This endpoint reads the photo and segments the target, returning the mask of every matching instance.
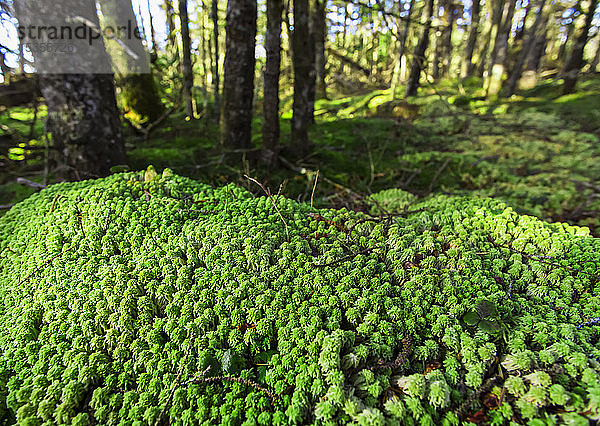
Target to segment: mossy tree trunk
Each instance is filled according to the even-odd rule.
[[[180,61],[181,61],[181,69],[183,76],[183,88],[182,86],[184,104],[187,117],[192,118],[194,117],[194,111],[192,99],[192,89],[194,81],[193,75],[191,55],[191,41],[189,29],[188,4],[187,0],[179,0],[179,15],[181,31],[182,45]]]
[[[309,0],[293,0],[294,26],[292,37],[294,80],[293,114],[291,126],[291,139],[294,150],[301,155],[309,151],[308,129],[313,120],[313,106],[311,106],[311,87],[314,83],[315,74],[314,61],[314,45],[310,36],[309,23]]]
[[[462,66],[461,75],[463,79],[472,75],[474,70],[473,56],[479,33],[481,5],[481,0],[473,0],[471,12],[471,24],[469,29],[469,33],[465,50],[464,60]]]
[[[116,81],[119,102],[123,110],[127,113],[133,113],[135,121],[146,122],[152,122],[158,119],[163,111],[163,107],[158,90],[150,69],[148,55],[143,45],[142,40],[135,37],[121,38],[119,43],[115,39],[105,38],[106,48],[117,74]],[[115,28],[127,21],[137,25],[136,18],[131,1],[115,0],[102,0],[100,4],[102,12],[103,25]],[[124,49],[120,43],[124,43],[130,51],[128,52]],[[132,52],[136,57],[131,56]]]
[[[588,10],[586,13],[584,24],[579,33],[574,43],[565,67],[564,76],[564,82],[562,90],[563,94],[573,93],[575,90],[579,74],[584,64],[583,55],[585,47],[589,39],[589,33],[594,16],[594,14],[598,4],[598,0],[590,0]]]
[[[412,64],[406,88],[405,96],[416,96],[419,89],[421,73],[424,66],[425,59],[425,55],[429,42],[429,36],[431,25],[431,21],[433,17],[434,4],[434,0],[428,0],[427,3],[425,15],[425,19],[423,23],[423,31],[414,51]]]
[[[255,63],[255,47],[257,8],[256,0],[229,0],[227,6],[226,31],[226,48],[224,68],[224,75],[222,109],[222,143],[225,147],[242,149],[251,147],[252,106],[253,102]]]
[[[410,23],[412,14],[414,8],[415,0],[410,0],[409,7],[407,11],[407,14],[404,18],[404,24],[403,29],[398,41],[397,59],[396,68],[394,71],[392,83],[392,94],[395,99],[396,96],[397,88],[400,84],[401,76],[402,61],[405,54],[406,46],[410,27]],[[399,12],[402,13],[403,11],[403,4],[399,0]]]
[[[281,56],[281,28],[282,22],[283,4],[282,0],[267,0],[267,25],[265,39],[266,61],[264,77],[263,126],[262,124],[263,146],[262,144],[264,162],[271,167],[277,163],[277,146],[279,142],[280,134],[279,111],[279,95]]]
[[[39,77],[39,87],[46,104],[48,112],[46,127],[50,135],[53,147],[50,162],[52,171],[58,180],[78,180],[108,175],[112,166],[126,163],[124,144],[121,133],[121,124],[116,103],[113,74],[93,74],[95,69],[110,70],[110,62],[101,36],[95,43],[96,49],[79,51],[69,66],[78,73],[52,74],[41,73]],[[20,24],[27,27],[43,22],[66,22],[68,16],[78,16],[98,28],[100,25],[94,0],[71,0],[68,7],[59,2],[49,7],[42,7],[34,2],[17,2],[16,14]],[[51,52],[36,51],[34,64],[38,70],[62,70],[64,57]]]
[[[325,79],[326,75],[326,67],[325,44],[327,35],[326,14],[326,0],[314,0],[312,13],[311,16],[311,31],[314,42],[315,70],[315,99],[323,99],[327,98],[327,91]]]
[[[507,58],[509,43],[508,43],[516,6],[516,0],[508,0],[505,4],[502,22],[498,30],[490,68],[489,81],[487,89],[487,96],[496,96],[499,92],[502,86],[502,81],[505,70],[505,63]]]
[[[219,46],[219,17],[218,0],[212,0],[211,11],[211,17],[213,25],[214,57],[212,83],[213,81],[213,93],[216,112],[220,111],[220,85],[219,62],[220,53]]]
[[[531,54],[531,52],[540,36],[540,30],[545,17],[544,8],[546,4],[546,0],[540,0],[538,3],[537,15],[533,25],[529,30],[529,34],[518,59],[514,67],[513,68],[511,76],[508,82],[506,96],[512,96],[517,88],[517,84],[521,77],[523,67],[527,59]]]

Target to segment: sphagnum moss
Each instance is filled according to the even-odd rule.
[[[33,424],[347,424],[455,424],[470,420],[493,424],[558,421],[581,423],[600,418],[599,306],[600,240],[586,236],[587,230],[518,215],[494,200],[440,197],[414,207],[413,213],[375,220],[346,210],[310,211],[310,207],[279,196],[277,202],[290,234],[269,199],[255,196],[233,185],[217,189],[166,172],[162,176],[149,172],[119,174],[100,180],[55,185],[17,205],[0,220],[0,403],[5,423]]]

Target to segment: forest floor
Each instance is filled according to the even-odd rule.
[[[291,113],[287,110],[282,116],[282,160],[278,168],[270,170],[254,165],[259,150],[223,153],[218,146],[218,126],[215,119],[185,121],[181,114],[175,113],[146,139],[130,131],[127,142],[130,169],[145,169],[150,163],[158,169],[169,167],[178,173],[216,185],[234,181],[256,192],[260,188],[244,178],[244,174],[255,177],[274,192],[303,201],[311,200],[317,169],[319,174],[313,203],[323,207],[344,207],[357,210],[405,206],[412,196],[401,191],[377,193],[390,188],[398,188],[420,199],[438,194],[489,196],[501,199],[520,213],[528,214],[552,221],[562,221],[589,227],[595,235],[600,235],[600,77],[594,76],[581,81],[576,94],[560,96],[560,87],[553,81],[543,82],[535,88],[508,99],[495,102],[486,101],[478,88],[479,82],[463,85],[450,81],[425,88],[419,97],[393,102],[390,91],[373,91],[317,102],[315,110],[316,122],[310,134],[314,147],[306,158],[296,158],[288,143]],[[39,112],[35,125],[31,127],[33,112],[29,109],[19,108],[0,113],[0,125],[4,132],[0,137],[0,161],[7,173],[0,174],[0,204],[5,205],[23,199],[36,189],[15,183],[17,175],[40,183],[44,178],[43,108]],[[253,122],[253,141],[260,146],[260,117]]]

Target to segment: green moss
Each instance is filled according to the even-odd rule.
[[[7,421],[29,424],[52,423],[153,424],[158,421],[221,424],[359,423],[380,424],[399,416],[430,424],[457,423],[479,410],[475,402],[492,387],[507,388],[499,416],[491,403],[482,408],[488,418],[544,419],[548,411],[590,419],[600,417],[597,386],[600,326],[592,319],[600,317],[600,240],[587,236],[588,230],[520,215],[496,200],[438,196],[414,205],[414,213],[379,219],[344,210],[316,210],[281,196],[276,211],[269,200],[232,185],[215,189],[169,172],[159,174],[148,168],[145,172],[117,174],[102,180],[54,185],[15,206],[0,221],[0,414]],[[500,328],[498,332],[466,324],[463,317],[472,311],[480,321],[494,321]]]

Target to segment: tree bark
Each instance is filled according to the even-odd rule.
[[[597,38],[598,40],[594,57],[590,64],[590,67],[589,72],[593,73],[596,72],[597,67],[600,62],[600,30],[599,30]]]
[[[326,7],[325,0],[314,0],[312,14],[312,20],[311,31],[314,41],[315,63],[316,82],[315,93],[315,99],[327,99],[325,76],[326,78],[326,67],[325,44],[327,34],[326,17]]]
[[[561,44],[558,51],[558,58],[565,58],[567,55],[567,45],[570,41],[573,35],[575,28],[575,22],[577,18],[575,15],[579,12],[581,12],[581,1],[578,1],[573,8],[570,18],[572,20],[566,26],[567,30],[565,39]]]
[[[294,150],[301,155],[306,153],[310,150],[308,135],[308,129],[313,120],[311,101],[311,80],[314,81],[315,70],[313,64],[314,51],[309,29],[309,4],[308,0],[293,0],[294,28],[292,35],[294,78],[294,87],[293,114],[291,126],[291,139]]]
[[[181,63],[183,78],[183,96],[187,117],[193,118],[194,114],[192,98],[192,89],[194,81],[193,74],[191,56],[191,41],[189,29],[189,20],[187,6],[187,0],[179,0],[179,16],[180,20],[182,44]]]
[[[412,14],[414,7],[415,0],[410,0],[409,7],[405,18],[404,25],[403,29],[398,41],[398,47],[397,68],[394,72],[392,84],[392,94],[395,99],[396,95],[397,89],[400,83],[400,70],[402,66],[402,60],[405,54],[406,46],[407,41],[410,27],[410,23]],[[399,1],[399,6],[402,7],[402,3],[403,2]],[[402,10],[398,11],[402,13]]]
[[[229,0],[227,5],[226,28],[226,48],[224,68],[223,96],[221,109],[222,143],[225,147],[243,149],[250,148],[251,142],[252,109],[254,89],[256,24],[257,16],[257,5],[255,0]]]
[[[480,19],[481,4],[481,0],[473,0],[471,15],[471,23],[465,53],[461,75],[464,78],[471,76],[473,74],[474,66],[472,59],[478,36]]]
[[[444,15],[444,21],[446,25],[443,31],[443,51],[441,69],[440,71],[442,76],[446,75],[450,69],[452,53],[452,36],[453,32],[454,24],[456,20],[456,6],[452,0],[447,3],[447,8]]]
[[[543,14],[542,19],[537,32],[536,38],[527,57],[522,75],[519,84],[520,87],[524,89],[534,88],[537,83],[537,76],[541,61],[545,53],[547,44],[547,38],[548,24],[552,10],[548,10]]]
[[[505,7],[505,11],[501,27],[499,29],[498,35],[496,38],[496,45],[494,49],[493,60],[491,64],[491,72],[489,78],[489,83],[487,92],[488,96],[494,96],[498,94],[501,88],[505,67],[505,63],[508,51],[508,42],[512,25],[516,4],[516,0],[507,0]]]
[[[125,164],[126,160],[112,74],[93,74],[86,66],[106,70],[110,69],[109,59],[104,49],[104,42],[100,37],[96,42],[99,50],[81,51],[74,57],[71,66],[79,66],[78,70],[86,74],[40,74],[39,81],[40,89],[47,105],[48,115],[46,127],[51,136],[53,147],[50,165],[56,177],[63,180],[78,180],[108,175],[112,166],[120,164]],[[16,10],[17,17],[21,25],[28,26],[44,22],[65,22],[67,17],[75,14],[83,18],[98,28],[99,24],[95,2],[91,0],[70,1],[68,10],[59,2],[43,8],[36,2],[18,2]],[[63,58],[53,53],[37,51],[35,55],[35,65],[38,70],[60,69]]]
[[[214,52],[213,77],[213,87],[215,107],[215,111],[220,111],[220,86],[219,63],[219,28],[218,21],[219,17],[218,12],[218,0],[212,0],[212,5],[211,16],[213,23]]]
[[[421,72],[425,61],[425,55],[429,42],[429,34],[431,26],[431,21],[433,17],[434,4],[434,0],[427,0],[427,9],[425,15],[426,19],[423,23],[423,31],[420,39],[414,51],[413,58],[405,95],[407,97],[412,96],[416,96],[419,88]]]
[[[175,12],[172,1],[170,0],[164,0],[164,6],[166,15],[167,25],[167,32],[168,30],[167,39],[167,45],[176,56],[178,56],[178,46],[176,38],[176,30],[174,18]]]
[[[547,0],[539,0],[538,4],[539,4],[536,18],[533,25],[529,31],[529,34],[518,59],[513,69],[507,88],[507,97],[512,96],[517,88],[517,84],[521,76],[522,69],[530,53],[539,37],[539,29],[544,19],[544,8]]]
[[[594,14],[598,4],[598,0],[591,0],[585,18],[584,26],[581,29],[572,48],[569,58],[565,66],[564,84],[562,90],[563,94],[573,93],[575,90],[579,74],[584,64],[583,55],[584,49],[589,39],[589,31],[593,20]]]
[[[281,57],[281,28],[282,22],[283,4],[282,0],[267,0],[267,24],[265,40],[266,60],[264,76],[263,127],[262,125],[263,145],[263,158],[266,164],[273,167],[277,161],[277,148],[280,136],[279,109],[279,88]]]
[[[142,122],[153,122],[159,118],[164,110],[157,87],[151,72],[148,55],[141,40],[131,37],[119,41],[126,44],[130,51],[137,55],[139,59],[134,58],[127,52],[113,39],[105,38],[106,49],[110,56],[117,73],[116,84],[119,91],[119,104],[126,113],[134,113],[138,120]],[[137,25],[136,18],[131,1],[115,0],[102,0],[100,3],[104,25],[116,28],[127,20]]]

